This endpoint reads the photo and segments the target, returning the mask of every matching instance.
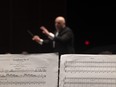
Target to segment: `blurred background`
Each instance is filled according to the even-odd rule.
[[[39,35],[46,40],[46,36],[44,36],[39,28],[43,25],[44,26],[48,28],[51,32],[55,30],[54,27],[54,19],[58,16],[60,15],[65,17],[67,22],[67,26],[69,26],[72,30],[74,32],[75,40],[74,46],[75,46],[76,53],[80,54],[83,53],[90,53],[94,54],[105,53],[110,53],[115,54],[116,50],[116,41],[115,37],[116,35],[115,31],[116,27],[116,3],[112,1],[93,0],[87,1],[89,0],[6,0],[1,0],[0,3],[0,54],[9,53],[15,54],[24,53],[35,53],[52,52],[53,49],[51,49],[50,45],[42,46],[39,45],[33,41],[32,40],[32,36],[26,31],[30,30],[33,34]]]

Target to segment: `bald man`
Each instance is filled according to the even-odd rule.
[[[56,16],[55,23],[56,32],[54,33],[49,32],[48,29],[43,26],[39,28],[43,31],[42,32],[49,38],[47,40],[43,40],[43,39],[36,35],[31,39],[42,45],[45,43],[48,43],[52,41],[53,43],[54,52],[58,52],[60,55],[65,54],[73,54],[74,52],[74,46],[72,45],[74,45],[73,41],[74,43],[74,38],[72,30],[68,27],[66,26],[66,22],[64,17],[60,16],[58,16],[57,18]]]

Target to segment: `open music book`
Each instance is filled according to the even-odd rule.
[[[116,87],[116,55],[97,55],[77,54],[67,54],[63,55],[59,58],[57,54],[53,53],[43,53],[39,54],[25,54],[27,55],[21,54],[5,54],[0,55],[0,87]]]

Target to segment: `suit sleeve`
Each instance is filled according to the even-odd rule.
[[[72,31],[68,31],[63,34],[63,35],[55,37],[54,40],[57,41],[64,43],[65,43],[69,41],[71,41],[69,40],[73,38],[73,34]]]
[[[45,39],[44,41],[43,39],[43,44],[47,44],[52,42],[53,41],[49,39]]]

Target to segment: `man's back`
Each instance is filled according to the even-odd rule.
[[[67,27],[66,27],[60,31],[58,35],[58,37],[57,35],[54,39],[55,43],[55,52],[59,52],[61,54],[70,54],[74,53],[74,45],[73,47],[74,43],[74,38],[73,33],[71,29]]]

